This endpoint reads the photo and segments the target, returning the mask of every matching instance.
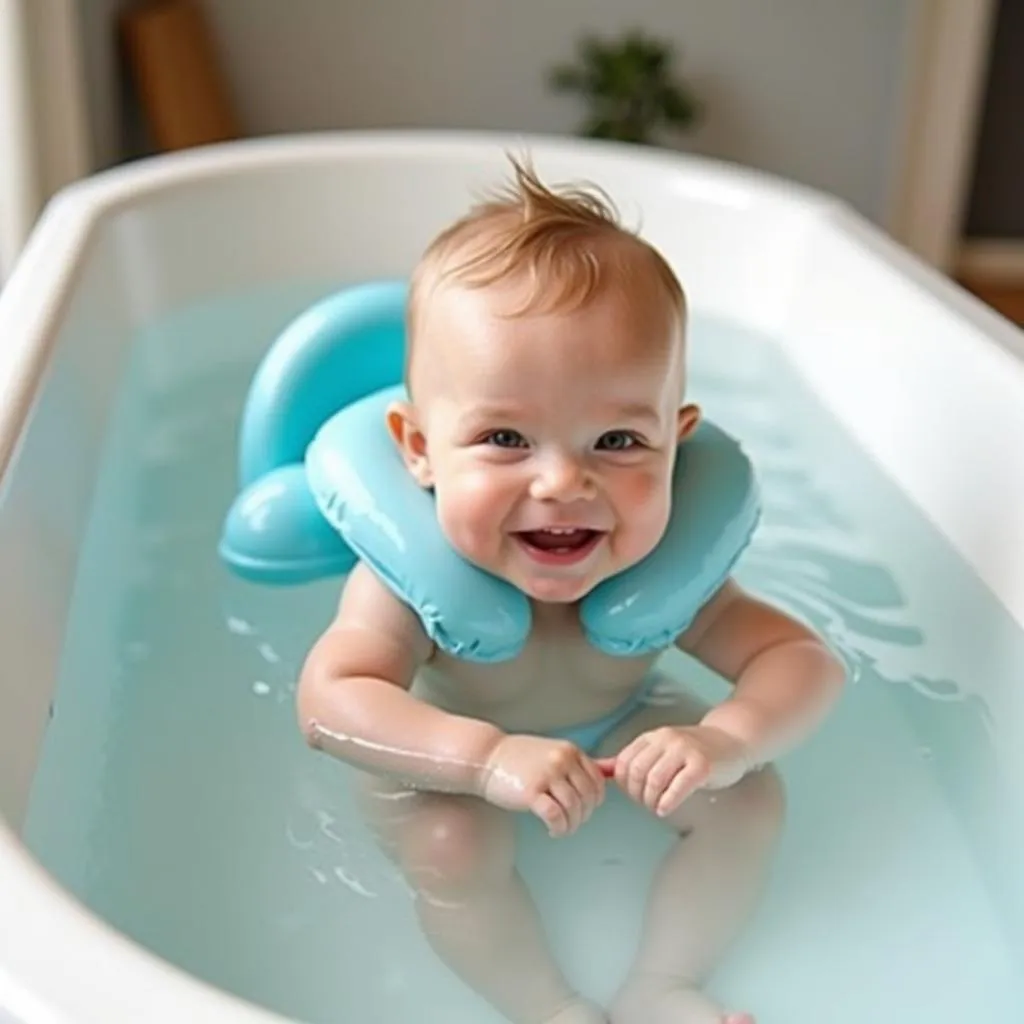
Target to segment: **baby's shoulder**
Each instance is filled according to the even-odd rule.
[[[365,630],[387,636],[415,650],[418,661],[425,661],[431,656],[433,645],[416,613],[396,596],[365,563],[358,562],[346,579],[342,588],[334,624],[348,628]]]

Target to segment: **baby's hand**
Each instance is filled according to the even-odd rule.
[[[731,785],[740,779],[748,768],[744,747],[740,742],[719,729],[702,726],[683,727],[665,726],[641,734],[614,758],[602,760],[599,764],[633,800],[660,816],[673,813],[687,797],[699,788],[719,788]]]
[[[553,836],[562,836],[574,832],[603,800],[605,781],[595,763],[571,742],[524,735],[507,735],[500,740],[487,760],[482,795],[488,802],[509,810],[532,812],[544,822]]]

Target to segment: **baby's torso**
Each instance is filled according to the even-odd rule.
[[[589,643],[583,635],[575,608],[567,606],[548,617],[535,617],[532,632],[521,655],[507,662],[481,664],[460,660],[437,650],[420,672],[414,685],[416,695],[450,712],[488,720],[509,731],[542,731],[597,720],[624,703],[638,689],[656,656],[625,658],[607,656]]]

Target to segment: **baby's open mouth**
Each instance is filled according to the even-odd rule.
[[[567,527],[520,531],[515,535],[529,555],[540,561],[551,564],[570,564],[583,558],[592,550],[604,535],[602,531],[585,528]]]

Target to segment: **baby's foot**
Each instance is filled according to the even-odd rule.
[[[579,999],[564,1007],[545,1023],[548,1024],[608,1024],[608,1017],[592,1003],[583,999]]]
[[[618,996],[611,1010],[611,1024],[755,1024],[755,1018],[747,1013],[728,1012],[698,989],[661,982],[649,982],[629,986]]]

